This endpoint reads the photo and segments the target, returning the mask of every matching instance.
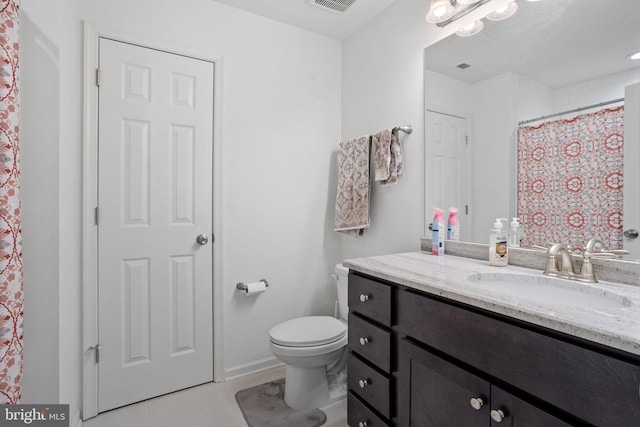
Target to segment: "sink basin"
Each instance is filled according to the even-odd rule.
[[[533,275],[497,272],[495,273],[475,273],[468,276],[467,280],[473,284],[474,288],[479,288],[484,292],[497,294],[502,297],[506,296],[513,298],[522,303],[530,302],[547,307],[578,307],[588,310],[618,309],[632,306],[632,302],[629,298],[591,285],[559,278],[532,274]]]

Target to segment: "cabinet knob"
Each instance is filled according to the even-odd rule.
[[[360,379],[358,382],[359,385],[362,390],[370,384],[369,380],[365,379]]]
[[[359,298],[362,303],[363,301],[363,303],[369,300],[369,295],[365,294],[361,294]]]
[[[368,422],[366,421],[362,421],[358,423],[358,427],[368,427]]]
[[[359,341],[362,346],[364,346],[370,342],[369,339],[370,338],[364,337],[360,337]]]
[[[501,410],[497,410],[493,409],[495,410],[491,410],[490,415],[492,419],[492,420],[498,423],[502,422],[505,417],[505,415],[503,411]]]
[[[480,397],[475,397],[470,399],[470,403],[473,409],[478,410],[480,410],[484,403],[483,399]]]

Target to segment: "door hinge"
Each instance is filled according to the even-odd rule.
[[[469,206],[467,205],[465,205],[465,214],[468,215],[469,213]]]
[[[96,226],[99,225],[99,208],[97,207],[95,207],[94,216],[94,221]]]
[[[96,82],[96,86],[99,87],[100,85],[100,69],[98,68],[96,68],[96,76],[95,74]]]
[[[99,344],[97,344],[97,345],[89,347],[89,349],[87,350],[94,351],[94,356],[96,365],[100,360],[100,348],[101,348]]]
[[[468,142],[468,135],[465,135],[465,145],[466,145],[470,144]]]

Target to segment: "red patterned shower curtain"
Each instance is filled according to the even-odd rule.
[[[576,116],[570,120],[554,120],[535,126],[523,126],[518,129],[518,214],[523,222],[523,246],[546,245],[553,243],[567,243],[573,248],[581,248],[591,237],[600,238],[608,249],[622,249],[624,106]]]
[[[19,53],[18,31],[19,23],[19,0],[0,0],[0,404],[10,404],[19,402],[21,391],[22,363],[23,355],[23,303],[21,225],[20,209],[19,126],[18,83]]]

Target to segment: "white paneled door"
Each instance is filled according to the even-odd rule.
[[[457,207],[459,212],[461,240],[471,240],[471,231],[467,208],[470,203],[470,194],[467,135],[466,128],[466,119],[433,111],[426,111],[425,120],[425,216],[428,225],[433,217],[433,207],[439,207],[445,211],[445,223],[447,220],[449,207]],[[426,230],[426,235],[430,236],[430,231]]]
[[[213,380],[212,285],[212,148],[214,63],[102,38],[99,43],[98,220],[98,285],[99,317],[98,408],[99,412]]]

